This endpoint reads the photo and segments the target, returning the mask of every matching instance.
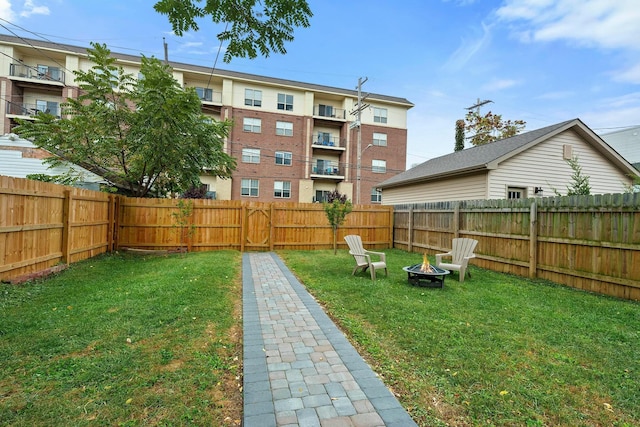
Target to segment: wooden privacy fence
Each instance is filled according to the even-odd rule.
[[[114,242],[113,227],[115,218],[114,203],[116,197],[103,193],[30,180],[0,176],[0,279],[4,279],[22,276],[45,270],[61,263],[67,264],[89,258],[112,249]]]
[[[117,248],[125,247],[147,249],[172,249],[183,246],[195,251],[204,251],[224,249],[233,249],[243,251],[259,251],[283,249],[325,249],[333,247],[333,233],[321,204],[298,203],[191,200],[181,202],[192,205],[187,225],[181,228],[176,226],[176,215],[180,214],[179,201],[167,199],[141,199],[124,197],[119,199],[117,230]],[[368,245],[374,248],[389,248],[392,244],[392,226],[393,208],[389,206],[357,205],[346,218],[346,222],[338,229],[338,245],[345,247],[343,236],[347,234],[358,233]]]
[[[177,250],[181,248],[197,251],[232,249],[243,251],[258,251],[282,249],[325,249],[333,247],[333,234],[321,204],[276,203],[200,200],[145,199],[131,198],[30,180],[0,176],[0,280],[8,280],[30,275],[116,249],[131,248],[154,250]],[[370,248],[391,248],[393,207],[358,205],[347,217],[346,223],[339,228],[338,245],[346,247],[342,236],[357,232]],[[192,204],[188,216],[184,204]]]
[[[479,241],[476,251],[477,257],[472,263],[492,270],[524,276],[541,278],[573,287],[628,299],[640,300],[640,194],[625,194],[563,197],[535,199],[445,202],[394,206],[394,247],[413,252],[433,254],[451,249],[451,239],[457,237],[470,237]]]

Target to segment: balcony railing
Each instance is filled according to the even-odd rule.
[[[10,76],[18,77],[59,82],[64,83],[65,81],[65,73],[61,69],[54,67],[44,67],[30,66],[23,64],[10,64]]]
[[[59,103],[49,102],[45,105],[37,104],[25,103],[21,103],[7,102],[7,114],[26,116],[34,116],[40,113],[47,113],[60,118],[60,113],[61,111]]]
[[[340,137],[329,136],[321,134],[318,134],[313,136],[313,145],[317,146],[332,147],[341,147],[340,142]]]
[[[344,120],[346,116],[346,113],[344,109],[335,108],[335,107],[327,105],[320,104],[314,106],[314,116],[324,117],[331,118],[340,119]]]
[[[319,160],[313,165],[312,173],[317,175],[332,176],[342,176],[340,168],[338,162],[335,162]]]

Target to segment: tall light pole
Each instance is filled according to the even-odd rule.
[[[354,111],[351,112],[352,115],[355,114],[356,118],[355,126],[357,127],[357,155],[356,178],[356,204],[360,204],[361,180],[361,169],[362,151],[361,147],[362,143],[361,128],[361,113],[363,109],[368,107],[368,105],[363,105],[362,102],[366,96],[362,98],[362,85],[369,79],[367,78],[362,79],[361,76],[358,80],[357,93],[357,103]]]

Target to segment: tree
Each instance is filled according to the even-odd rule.
[[[640,175],[630,175],[631,179],[633,180],[632,184],[629,185],[625,185],[625,189],[624,192],[627,193],[635,193],[640,192]]]
[[[333,231],[333,239],[334,255],[337,254],[337,233],[338,227],[344,223],[347,214],[351,212],[353,208],[352,202],[348,200],[345,195],[340,194],[336,189],[328,194],[325,202],[323,202],[323,207]]]
[[[571,186],[567,186],[567,196],[580,195],[590,195],[591,188],[589,182],[590,177],[582,174],[582,169],[580,165],[576,156],[570,159],[566,159],[566,161],[569,165],[573,171],[572,176],[571,175],[572,181]]]
[[[482,145],[500,139],[511,137],[519,133],[524,129],[526,122],[522,120],[517,120],[513,121],[509,120],[502,120],[502,115],[494,114],[490,111],[484,117],[476,111],[469,111],[465,118],[466,123],[465,130],[470,131],[474,133],[470,141],[473,146]]]
[[[223,151],[223,140],[228,134],[231,123],[212,121],[201,113],[201,101],[193,88],[183,89],[173,77],[170,68],[155,58],[142,58],[140,71],[142,78],[136,79],[116,65],[106,45],[92,44],[92,48],[88,50],[89,58],[95,65],[87,71],[73,71],[81,91],[77,99],[68,99],[63,106],[63,119],[58,119],[48,114],[38,114],[33,122],[21,121],[15,132],[65,160],[79,165],[103,177],[117,187],[121,193],[139,197],[151,195],[164,196],[170,193],[178,193],[200,184],[199,176],[205,168],[213,175],[224,178],[230,177],[236,165],[235,160]]]
[[[199,28],[197,20],[209,16],[214,23],[227,23],[226,27],[217,37],[222,42],[228,42],[224,56],[224,61],[228,63],[234,57],[247,57],[253,59],[259,54],[268,57],[271,52],[286,54],[285,42],[290,42],[294,40],[293,33],[294,27],[309,27],[309,18],[313,15],[306,0],[206,0],[204,7],[199,5],[202,0],[160,0],[153,6],[156,11],[167,16],[175,34],[182,36],[184,32],[191,30],[197,31]]]
[[[463,120],[457,120],[456,122],[455,139],[455,144],[454,151],[460,151],[464,149],[465,127],[465,121]]]

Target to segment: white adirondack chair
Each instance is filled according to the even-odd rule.
[[[455,270],[459,272],[459,281],[463,282],[467,271],[468,263],[471,258],[475,258],[474,250],[478,242],[477,240],[466,238],[454,238],[452,244],[452,249],[450,252],[435,255],[436,261],[436,266],[442,268],[449,270]],[[452,259],[450,263],[443,263],[441,259],[445,257]],[[468,276],[471,277],[470,271]]]
[[[346,235],[344,238],[349,248],[349,253],[355,258],[356,265],[352,273],[353,276],[360,269],[365,272],[369,268],[372,281],[376,279],[376,270],[380,270],[384,269],[386,275],[388,276],[388,273],[386,263],[386,254],[381,252],[377,252],[365,250],[360,235]],[[372,260],[372,254],[379,259],[376,261]]]

